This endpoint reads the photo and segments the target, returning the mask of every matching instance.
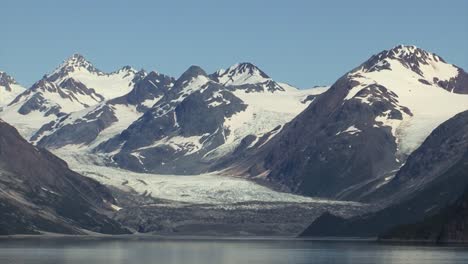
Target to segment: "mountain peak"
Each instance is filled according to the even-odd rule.
[[[399,62],[405,67],[413,71],[422,76],[424,75],[422,67],[430,65],[434,65],[447,64],[444,59],[437,55],[412,45],[397,45],[391,49],[383,51],[373,56],[362,65],[361,66],[364,71],[369,72],[375,71],[379,71],[383,69],[391,69],[391,62]]]
[[[179,80],[184,80],[182,81],[189,80],[195,78],[199,76],[203,76],[207,77],[207,75],[205,71],[200,67],[195,65],[191,65],[180,77]]]
[[[2,71],[0,71],[0,86],[4,86],[7,87],[12,84],[17,84],[16,80],[13,77]]]
[[[259,75],[264,78],[268,78],[270,77],[266,74],[255,65],[249,62],[241,62],[243,63],[238,63],[230,67],[228,71],[235,71],[238,73],[246,73],[252,75],[258,74]]]
[[[415,51],[418,50],[422,50],[414,45],[408,45],[400,44],[389,50],[394,51],[399,51],[410,52],[410,53]]]
[[[122,67],[116,71],[115,71],[110,74],[117,73],[134,74],[136,74],[138,71],[132,67],[128,65]]]
[[[222,84],[227,85],[234,85],[253,84],[263,82],[271,78],[261,70],[255,65],[251,63],[247,62],[243,62],[239,63],[233,65],[227,69],[218,70],[218,71],[211,75],[212,78]]]
[[[82,54],[78,53],[74,53],[69,59],[83,60],[84,61],[86,60]]]
[[[122,70],[131,71],[129,70],[135,71],[131,66],[127,65],[121,68],[121,70]]]
[[[13,77],[4,72],[0,71],[0,107],[9,103],[18,95],[23,92],[24,92],[24,88],[19,85]]]
[[[187,74],[187,72],[196,73],[198,75],[207,75],[205,71],[199,66],[195,65],[191,65],[186,71]]]
[[[415,57],[427,60],[432,60],[445,62],[442,58],[437,55],[424,50],[413,45],[399,45],[386,52],[387,54],[388,55],[396,57],[394,58],[406,59],[410,58]]]
[[[72,72],[81,71],[86,71],[100,75],[104,74],[99,70],[94,67],[84,56],[78,53],[74,53],[73,55],[68,58],[58,67],[56,69],[53,73],[47,76],[49,78],[53,81],[54,81],[63,77]]]
[[[84,67],[86,68],[93,65],[84,57],[84,56],[78,53],[75,53],[67,59],[66,58],[65,62],[61,65],[66,66]]]

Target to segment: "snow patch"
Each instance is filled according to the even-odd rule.
[[[347,133],[352,135],[357,134],[363,131],[361,131],[361,130],[357,128],[353,125],[344,130],[337,133],[336,132],[336,136],[344,133]]]

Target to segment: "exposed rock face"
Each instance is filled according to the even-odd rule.
[[[82,70],[86,70],[87,72],[94,73],[98,75],[106,75],[96,68],[88,61],[86,59],[83,55],[76,53],[70,57],[52,73],[48,75],[48,80],[52,82],[65,78],[71,73]]]
[[[29,139],[44,125],[54,120],[70,113],[84,110],[110,99],[123,96],[131,91],[136,81],[141,79],[141,72],[137,72],[131,68],[127,66],[115,72],[109,73],[105,73],[97,69],[81,55],[76,54],[68,59],[50,74],[46,75],[40,80],[33,84],[31,88],[24,90],[15,97],[14,100],[10,100],[4,110],[0,115],[2,119],[14,125],[25,138]]]
[[[463,166],[463,161],[468,154],[468,110],[459,114],[442,124],[434,130],[419,148],[412,153],[393,179],[365,198],[365,200],[380,200],[390,202],[398,201],[430,186],[437,182],[447,180],[439,177],[448,171],[451,167]],[[446,190],[451,195],[457,195],[461,193],[457,186],[454,186],[451,192],[449,188],[438,195],[446,196],[443,194]],[[462,183],[468,174],[460,174],[459,179]],[[439,199],[445,200],[445,198],[439,197]]]
[[[9,104],[17,95],[23,92],[24,92],[24,88],[17,83],[15,79],[11,76],[4,72],[0,71],[0,107],[4,106]],[[0,112],[2,109],[0,108]]]
[[[67,145],[89,144],[94,141],[101,131],[118,121],[111,106],[107,104],[102,104],[100,107],[92,109],[92,111],[86,113],[78,119],[74,119],[74,117],[69,114],[55,120],[41,127],[38,132],[32,136],[31,141],[42,147],[53,148],[61,147]]]
[[[286,91],[283,87],[274,81],[264,72],[254,65],[250,63],[240,63],[234,65],[227,69],[218,71],[210,75],[213,80],[227,87],[232,90],[236,90],[238,89],[243,90],[247,92],[259,92],[266,91],[270,92],[281,91]]]
[[[146,75],[143,73],[139,73],[142,75],[139,80],[135,80],[135,86],[129,93],[124,96],[118,97],[109,101],[110,104],[120,104],[133,105],[137,106],[137,110],[142,113],[151,108],[157,101],[159,99],[165,95],[168,91],[174,85],[175,79],[169,76],[152,71]]]
[[[464,85],[451,89],[440,85],[440,81],[462,80],[466,74],[461,69],[447,63],[440,57],[412,46],[398,46],[390,50],[381,52],[343,76],[325,93],[315,98],[308,108],[281,129],[274,138],[255,151],[246,152],[229,165],[236,170],[243,170],[253,176],[266,175],[266,180],[280,185],[283,189],[306,195],[355,200],[367,199],[376,188],[394,176],[396,172],[404,163],[409,154],[417,148],[435,127],[456,114],[468,109],[468,97],[464,94]]]
[[[466,73],[463,69],[459,68],[458,67],[458,72],[459,72],[458,76],[454,77],[447,81],[442,81],[435,78],[434,77],[434,82],[436,82],[439,86],[444,88],[445,89],[454,93],[468,94],[468,73]]]
[[[5,120],[13,124],[25,138],[37,145],[55,151],[62,149],[84,153],[102,161],[133,170],[185,174],[208,171],[221,166],[220,160],[229,157],[239,146],[244,150],[259,146],[269,140],[280,127],[304,109],[315,97],[329,87],[301,91],[289,85],[277,83],[252,63],[241,63],[209,75],[198,66],[192,66],[177,79],[154,72],[136,71],[127,66],[115,72],[105,73],[96,68],[81,55],[75,54],[53,71],[17,97],[0,115]],[[139,128],[147,134],[140,134]],[[250,140],[251,145],[245,144]]]
[[[57,85],[45,79],[42,79],[12,101],[9,105],[10,106],[21,102],[18,111],[21,115],[27,115],[35,111],[44,112],[44,116],[48,116],[52,114],[58,116],[66,114],[68,111],[64,109],[64,105],[50,100],[48,95],[53,94],[57,95],[63,100],[77,105],[77,109],[89,107],[92,104],[98,103],[104,100],[104,98],[93,90],[88,88],[81,83],[72,79],[68,79]],[[88,100],[80,100],[79,95],[85,95]]]
[[[3,86],[7,91],[11,91],[11,87],[10,86],[11,84],[15,84],[16,82],[14,78],[4,72],[0,72],[0,86]]]
[[[128,169],[140,171],[154,171],[164,173],[187,173],[188,169],[193,173],[207,168],[199,162],[200,158],[212,149],[218,146],[224,142],[223,134],[227,132],[223,128],[224,119],[245,109],[243,102],[216,82],[211,81],[201,68],[192,66],[179,78],[165,96],[160,100],[138,120],[119,135],[100,145],[97,151],[112,152],[120,147],[120,151],[113,158],[118,165]]]
[[[415,47],[400,45],[390,50],[386,50],[374,56],[362,66],[370,71],[378,71],[384,69],[392,69],[387,59],[399,61],[404,67],[418,74],[420,77],[419,81],[429,85],[433,84],[453,93],[466,94],[468,93],[468,74],[462,69],[454,65],[448,65],[444,59],[437,55]],[[446,70],[451,71],[452,76],[443,79],[439,76],[434,75],[433,70],[438,71]],[[445,64],[442,68],[438,66]]]
[[[336,197],[346,197],[346,188],[361,183],[387,172],[398,165],[395,156],[397,146],[389,128],[374,127],[375,120],[380,113],[389,111],[389,118],[400,120],[405,111],[411,114],[406,108],[394,107],[395,96],[384,87],[376,85],[370,86],[360,92],[364,96],[368,94],[378,95],[382,99],[374,104],[362,104],[358,97],[342,102],[348,90],[356,84],[345,77],[334,84],[327,93],[319,97],[307,110],[302,113],[284,128],[280,136],[270,142],[275,145],[265,158],[265,167],[272,171],[267,178],[286,186],[295,192],[313,196]]]
[[[42,231],[72,234],[84,234],[86,230],[108,234],[129,233],[108,216],[112,213],[111,206],[115,201],[107,189],[97,182],[71,171],[64,162],[46,150],[36,148],[24,140],[13,127],[2,121],[0,121],[0,183],[1,187],[0,202],[0,234],[22,234],[37,233]]]
[[[286,88],[275,82],[253,64],[241,63],[209,75],[198,66],[190,66],[148,111],[120,134],[100,144],[94,150],[102,156],[109,156],[115,165],[132,170],[171,174],[193,174],[222,168],[231,155],[236,155],[239,147],[245,149],[264,143],[273,136],[272,128],[277,132],[278,128],[307,106],[310,101],[306,100],[307,95],[321,93],[324,89],[317,89],[317,91],[300,91],[290,86]],[[278,105],[271,104],[273,99]],[[246,143],[248,140],[253,146]]]
[[[468,110],[445,122],[436,129],[432,133],[418,149],[410,155],[406,163],[399,171],[393,179],[373,193],[372,200],[377,200],[379,205],[387,207],[379,211],[348,219],[337,218],[328,214],[318,218],[302,235],[307,236],[376,236],[395,226],[413,223],[420,221],[426,217],[430,217],[438,212],[448,204],[452,204],[460,197],[468,183]]]
[[[135,120],[125,121],[130,117],[134,116],[135,119],[139,117],[163,96],[174,83],[174,79],[165,75],[152,72],[147,75],[142,72],[139,80],[135,80],[135,87],[126,95],[105,101],[97,105],[90,107],[83,111],[67,114],[41,127],[30,140],[40,146],[54,149],[69,145],[92,145],[104,130],[118,123],[120,127],[130,125],[124,122],[132,122]],[[118,134],[125,128],[117,129],[112,130],[112,134]]]

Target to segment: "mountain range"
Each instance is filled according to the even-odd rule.
[[[355,201],[375,205],[374,211],[346,219],[327,213],[318,218],[303,234],[308,235],[377,235],[398,224],[408,224],[430,217],[460,198],[467,184],[468,176],[464,169],[467,149],[468,74],[462,69],[445,61],[442,57],[413,46],[400,45],[374,55],[342,76],[332,85],[301,90],[273,79],[252,63],[240,63],[210,74],[197,66],[191,66],[177,78],[153,71],[135,70],[129,65],[110,73],[101,72],[81,55],[75,54],[26,90],[6,73],[0,72],[1,119],[15,127],[24,138],[39,149],[46,149],[59,156],[77,158],[92,163],[141,173],[187,175],[210,173],[246,178],[283,192],[335,200]],[[388,222],[388,214],[399,214],[399,221]]]

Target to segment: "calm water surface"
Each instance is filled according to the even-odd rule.
[[[123,239],[72,239],[68,238],[40,239],[0,239],[0,264],[54,264],[58,263],[75,264],[95,264],[100,263],[127,264],[150,263],[173,264],[182,264],[186,263],[195,264],[226,263],[230,264],[247,263],[271,264],[282,263],[356,263],[360,264],[375,263],[405,263],[420,264],[468,263],[468,248],[453,246],[436,247],[430,246],[396,245],[385,245],[372,242],[348,242],[285,240],[195,240],[191,239],[177,240],[161,239],[157,240]]]

